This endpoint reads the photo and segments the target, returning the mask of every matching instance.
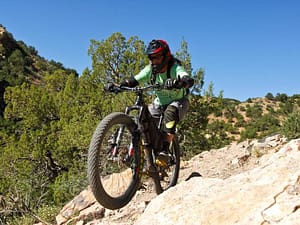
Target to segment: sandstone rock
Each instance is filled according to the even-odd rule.
[[[258,167],[243,173],[224,179],[217,179],[197,177],[188,181],[182,182],[173,188],[163,193],[156,198],[152,200],[141,217],[135,224],[138,225],[150,224],[154,225],[158,224],[171,225],[205,224],[224,225],[238,224],[242,225],[257,224],[300,224],[299,210],[300,206],[300,199],[299,195],[300,187],[300,160],[299,141],[295,140],[285,146]]]
[[[57,224],[62,225],[72,224],[77,225],[108,225],[175,224],[211,224],[215,225],[230,224],[265,225],[270,224],[293,225],[300,221],[299,184],[300,177],[299,168],[300,140],[294,140],[282,147],[286,143],[286,139],[279,135],[275,135],[259,140],[245,141],[241,143],[235,143],[220,149],[214,149],[200,154],[187,161],[181,163],[179,182],[175,187],[158,196],[153,191],[153,184],[147,180],[128,205],[118,210],[109,210],[104,208],[94,199],[93,195],[89,189],[84,190],[63,208],[57,218]],[[254,148],[263,150],[261,155],[252,154]]]

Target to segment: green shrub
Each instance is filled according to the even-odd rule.
[[[55,219],[56,217],[59,213],[61,209],[61,207],[59,206],[43,206],[43,207],[39,209],[37,213],[39,218],[43,221],[47,222],[51,224],[55,224],[56,223]]]
[[[287,117],[282,126],[282,132],[288,139],[292,139],[299,138],[300,136],[300,112],[298,111],[293,113],[292,113]]]
[[[241,136],[240,140],[252,139],[256,137],[257,131],[254,127],[247,127],[249,128],[245,128],[247,129],[241,132]]]
[[[33,217],[28,215],[29,216],[15,217],[14,217],[10,219],[7,222],[6,220],[7,224],[25,225],[31,225],[36,223],[37,222]]]

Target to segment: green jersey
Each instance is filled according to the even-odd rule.
[[[187,90],[184,88],[180,88],[182,89],[178,89],[166,90],[167,89],[159,90],[155,91],[156,97],[154,101],[155,104],[162,105],[167,105],[176,100],[180,100],[181,99],[185,96],[187,95]],[[139,83],[140,84],[150,83],[151,81],[152,72],[151,69],[151,65],[148,65],[136,75],[134,77]],[[188,74],[181,65],[175,64],[170,68],[170,78],[175,79],[180,78],[178,77],[188,76]],[[167,71],[163,72],[156,75],[155,83],[157,83],[163,85],[167,79]]]

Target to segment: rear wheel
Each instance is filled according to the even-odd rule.
[[[159,183],[158,181],[154,182],[156,187],[155,189],[156,189],[157,194],[160,194],[160,190],[164,191],[171,187],[176,185],[178,180],[179,175],[180,163],[180,153],[178,141],[175,137],[174,139],[170,144],[168,152],[168,154],[164,156],[165,160],[164,158],[163,164],[157,160],[156,161],[157,168],[159,176],[158,175]],[[156,158],[159,159],[159,157]]]
[[[111,209],[117,209],[126,205],[132,198],[136,192],[140,183],[141,169],[141,165],[139,145],[139,137],[136,131],[136,125],[132,118],[128,115],[123,113],[112,113],[104,118],[99,124],[94,133],[90,145],[88,155],[88,176],[91,189],[97,201],[106,208]],[[117,136],[121,131],[122,135]],[[114,154],[117,150],[118,154]]]

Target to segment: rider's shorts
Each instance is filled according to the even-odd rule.
[[[153,104],[149,104],[149,110],[152,116],[158,119],[160,115],[163,111],[164,113],[164,122],[163,120],[164,127],[164,131],[168,133],[175,134],[176,129],[176,125],[180,122],[179,121],[183,119],[187,112],[188,111],[189,103],[187,98],[182,98],[182,99],[175,101],[174,101],[170,104],[166,106],[161,106]]]

